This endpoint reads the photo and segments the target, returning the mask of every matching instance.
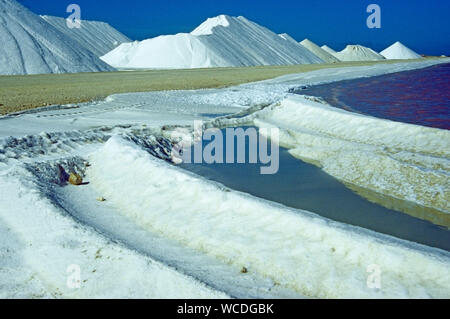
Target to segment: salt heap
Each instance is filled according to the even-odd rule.
[[[318,63],[323,63],[324,61],[296,42],[288,41],[269,30],[243,17],[233,17],[221,15],[217,17],[208,19],[192,32],[188,34],[184,33],[161,36],[139,42],[125,43],[102,57],[103,60],[113,66],[120,68],[159,68],[163,69],[221,67],[251,66],[262,65],[284,65]]]
[[[122,43],[130,42],[132,41],[107,23],[104,22],[81,20],[81,28],[68,28],[66,24],[66,19],[60,17],[46,16],[40,16],[46,21],[61,32],[65,34],[93,53],[98,57],[99,57],[109,52]]]
[[[91,52],[82,47],[74,40],[57,30],[43,19],[26,8],[14,0],[0,0],[0,44],[0,74],[10,75],[19,74],[31,74],[77,72],[85,72],[108,71],[114,69],[102,61]]]
[[[342,61],[374,61],[386,59],[383,56],[371,49],[360,45],[348,45],[345,49],[335,54],[338,59]]]
[[[195,68],[202,68],[218,66],[222,63],[225,64],[225,61],[221,61],[213,52],[209,52],[204,44],[196,37],[189,34],[176,34],[178,35],[160,36],[152,39],[141,41],[137,41],[130,43],[125,43],[100,58],[104,61],[117,68],[129,69],[152,68],[158,69]]]
[[[339,59],[338,59],[333,55],[324,50],[317,45],[313,42],[308,39],[306,39],[299,43],[307,48],[310,51],[317,56],[323,60],[328,63],[334,63],[339,62]]]
[[[387,59],[417,59],[421,58],[421,56],[398,41],[392,45],[384,50],[380,53],[383,56]]]

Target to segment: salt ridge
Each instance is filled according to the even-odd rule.
[[[450,284],[448,273],[449,254],[406,243],[378,234],[347,225],[335,223],[304,211],[292,209],[225,188],[221,185],[186,172],[150,155],[134,144],[117,137],[113,137],[100,149],[91,155],[88,176],[96,189],[107,197],[114,206],[138,225],[190,248],[238,267],[244,266],[284,287],[298,291],[301,295],[318,298],[403,298],[448,297]],[[383,289],[367,289],[367,266],[377,264],[383,271]]]
[[[323,170],[342,181],[400,199],[418,203],[424,206],[436,209],[448,215],[450,211],[447,199],[450,195],[450,188],[447,183],[450,166],[450,131],[403,123],[361,115],[332,107],[326,104],[310,100],[306,97],[292,95],[274,107],[267,108],[253,115],[257,126],[264,127],[280,127],[280,142],[286,147],[290,148],[293,155],[309,162],[318,163]],[[447,227],[450,219],[443,214],[443,222]]]

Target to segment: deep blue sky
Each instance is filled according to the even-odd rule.
[[[152,0],[18,0],[35,13],[67,17],[66,8],[69,3],[78,3],[82,11],[82,19],[98,20],[107,22],[132,39],[140,40],[163,34],[171,34],[191,31],[207,18],[221,14],[242,15],[278,33],[288,33],[299,41],[307,37],[319,45],[326,44],[339,51],[347,44],[361,44],[369,46],[376,50],[381,50],[398,40],[420,53],[440,55],[445,54],[450,55],[450,0],[320,0],[294,0]],[[372,3],[379,4],[382,10],[382,29],[367,29],[366,22],[368,15],[365,8]]]

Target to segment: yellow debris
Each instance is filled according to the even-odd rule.
[[[82,184],[83,182],[83,181],[82,177],[78,174],[74,173],[70,173],[69,179],[69,183],[77,186]]]

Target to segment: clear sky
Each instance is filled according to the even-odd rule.
[[[300,42],[306,37],[320,45],[326,44],[337,50],[343,49],[346,44],[362,44],[379,51],[398,40],[420,53],[439,55],[443,54],[450,55],[450,0],[319,0],[193,0],[45,0],[20,0],[18,1],[36,13],[67,17],[66,7],[73,2],[81,6],[82,19],[106,21],[133,40],[140,40],[160,35],[191,31],[208,17],[224,14],[236,16],[241,15],[278,33],[288,33]],[[367,16],[366,9],[370,3],[378,4],[381,8],[382,29],[369,29],[366,25]]]

